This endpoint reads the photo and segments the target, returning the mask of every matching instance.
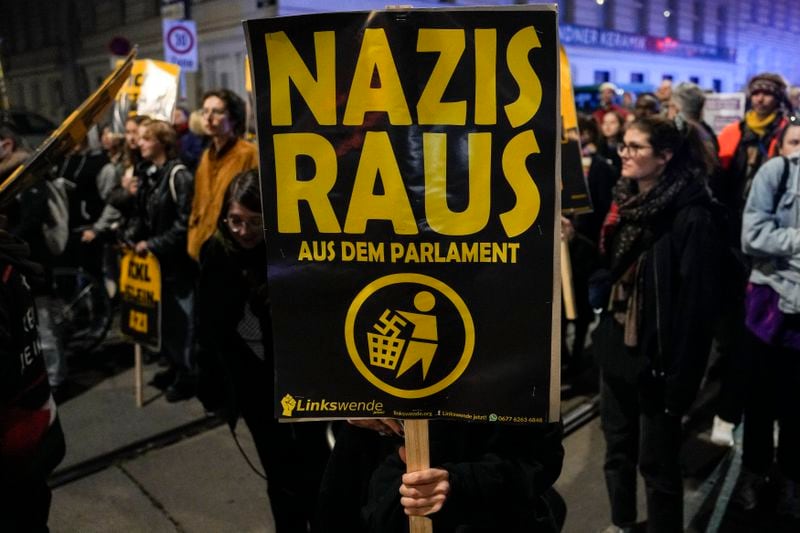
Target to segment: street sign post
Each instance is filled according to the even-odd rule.
[[[190,20],[180,20],[164,19],[162,23],[164,51],[165,60],[170,63],[178,64],[185,72],[196,72],[198,69],[197,36],[196,25],[194,21]]]

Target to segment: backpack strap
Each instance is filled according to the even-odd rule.
[[[789,175],[790,167],[790,163],[789,159],[785,156],[781,156],[784,163],[784,167],[782,173],[778,187],[775,194],[773,198],[773,205],[772,209],[773,215],[777,210],[778,205],[780,200],[786,192]]]
[[[181,163],[174,165],[170,172],[169,181],[169,186],[171,195],[173,202],[177,203],[177,194],[174,181],[176,175],[178,171],[183,170],[187,170],[187,167]]]

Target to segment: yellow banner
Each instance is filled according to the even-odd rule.
[[[563,120],[563,129],[566,131],[578,127],[577,114],[571,77],[571,72],[568,58],[565,50],[562,44],[559,55],[560,57],[561,111]]]
[[[51,167],[57,164],[77,145],[86,137],[88,130],[108,112],[118,92],[130,75],[136,53],[135,48],[104,81],[96,91],[90,96],[41,144],[28,162],[15,170],[0,186],[0,207],[11,202],[17,194],[30,187],[45,175]]]

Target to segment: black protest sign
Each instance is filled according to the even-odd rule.
[[[562,201],[561,207],[563,212],[573,214],[590,213],[593,209],[583,166],[581,150],[579,141],[574,139],[567,139],[562,142],[561,149],[562,157],[561,161],[562,189],[561,193]]]
[[[312,15],[245,22],[254,81],[275,353],[275,413],[284,420],[361,417],[440,418],[527,423],[558,418],[558,306],[556,218],[558,207],[558,48],[555,11],[548,7],[478,10],[410,10]]]
[[[151,253],[141,256],[137,254],[131,249],[127,249],[123,253],[120,266],[121,319],[120,324],[122,333],[131,338],[135,343],[143,345],[156,352],[160,350],[161,336],[160,328],[161,300],[161,287],[160,266],[156,257]]]

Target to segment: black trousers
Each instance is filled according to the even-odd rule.
[[[611,508],[612,522],[619,527],[632,526],[637,521],[636,490],[636,471],[637,465],[645,481],[648,518],[647,532],[683,532],[683,490],[679,459],[682,437],[680,417],[666,414],[663,408],[663,384],[655,379],[650,383],[638,384],[603,374],[601,386],[601,423],[606,442],[606,451],[604,469]]]
[[[782,474],[794,481],[800,481],[800,417],[797,412],[800,401],[800,352],[785,348],[769,346],[748,332],[749,345],[753,358],[745,404],[745,412],[743,454],[742,460],[745,467],[755,473],[762,475],[768,474],[776,458],[773,437],[773,424],[776,419],[779,424],[779,442],[777,452],[777,463]]]

